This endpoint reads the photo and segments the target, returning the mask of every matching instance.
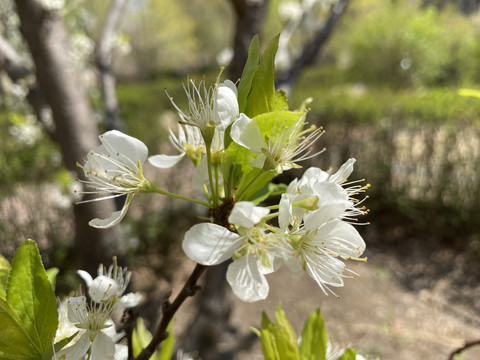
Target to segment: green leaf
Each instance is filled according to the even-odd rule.
[[[19,248],[15,254],[10,275],[7,292],[7,303],[17,315],[31,340],[41,354],[52,346],[54,336],[58,326],[58,315],[56,299],[53,289],[42,263],[39,251],[35,242],[31,240],[26,240]]]
[[[305,116],[304,112],[282,111],[275,111],[262,114],[257,116],[252,119],[257,123],[263,135],[266,136],[271,137],[272,131],[280,127],[290,127],[294,125],[299,119]]]
[[[0,299],[6,300],[6,292],[8,279],[11,268],[11,266],[7,259],[0,254]]]
[[[288,110],[287,97],[287,93],[283,90],[276,90],[274,98],[274,102],[272,111],[281,111]]]
[[[259,40],[258,35],[255,35],[252,40],[250,44],[248,52],[248,57],[239,83],[238,90],[238,94],[239,112],[243,113],[247,102],[247,98],[250,92],[252,84],[253,79],[256,71],[259,65],[260,54],[259,45]]]
[[[356,358],[356,351],[352,349],[348,348],[347,348],[342,355],[336,360],[355,360]]]
[[[266,171],[262,169],[252,168],[252,170],[246,175],[241,183],[238,188],[238,194],[243,194],[236,199],[239,201],[243,200],[250,201],[257,197],[257,193],[269,183],[277,174],[274,170]]]
[[[55,290],[56,280],[56,276],[58,275],[59,271],[59,269],[54,267],[55,268],[50,268],[46,270],[46,272],[48,279],[52,286],[52,289]]]
[[[41,356],[41,352],[30,338],[20,319],[11,307],[2,299],[0,299],[0,322],[2,330],[1,329],[0,344],[0,351],[1,353],[0,358],[5,359],[37,359]]]
[[[262,55],[260,63],[255,72],[255,75],[253,79],[251,89],[248,95],[244,113],[251,118],[256,116],[273,110],[275,89],[274,80],[274,60],[278,47],[279,35],[277,35],[270,42]]]
[[[300,355],[302,360],[325,360],[327,351],[328,337],[327,331],[319,308],[317,310],[310,314],[304,326],[302,334],[302,341],[300,347]]]

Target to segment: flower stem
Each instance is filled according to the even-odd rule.
[[[213,182],[212,169],[212,164],[211,153],[210,144],[206,144],[207,165],[208,170],[208,174],[211,192],[212,193],[213,207],[217,206],[218,200],[218,195],[216,189],[216,184],[215,186]]]
[[[178,199],[187,201],[205,206],[209,208],[213,207],[212,205],[206,202],[192,198],[187,197],[172,193],[161,189],[154,186],[153,185],[150,192],[152,192],[167,196]]]
[[[207,267],[198,263],[182,289],[173,302],[174,303],[170,303],[167,298],[162,305],[163,311],[163,315],[154,337],[135,360],[148,360],[155,351],[160,343],[168,337],[167,328],[168,325],[179,308],[188,297],[195,295],[200,288],[197,284],[198,280]]]

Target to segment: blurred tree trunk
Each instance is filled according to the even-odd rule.
[[[124,126],[123,122],[120,116],[116,91],[116,79],[113,70],[113,46],[120,19],[124,9],[127,0],[112,0],[110,6],[102,31],[101,36],[97,44],[95,59],[99,71],[102,94],[105,110],[104,124],[108,130],[116,129],[123,130]]]
[[[319,29],[310,43],[306,45],[298,59],[292,62],[292,66],[280,74],[276,84],[276,88],[280,88],[284,90],[289,94],[298,80],[304,67],[312,63],[321,51],[332,33],[339,20],[346,10],[349,0],[338,0],[333,7],[329,18],[323,27]]]
[[[248,50],[251,40],[255,35],[260,34],[268,3],[268,0],[230,0],[233,6],[236,14],[236,28],[233,47],[234,53],[232,61],[229,71],[230,77],[233,81],[235,81],[240,78],[248,56]]]
[[[60,146],[65,166],[70,170],[76,172],[79,178],[83,178],[83,171],[75,166],[76,162],[82,160],[90,149],[98,145],[97,131],[86,95],[73,65],[73,60],[69,58],[66,30],[57,11],[45,9],[40,0],[15,0],[18,14],[21,22],[20,29],[29,47],[35,66],[36,79],[46,103],[51,109],[55,126],[52,135]],[[97,266],[99,262],[104,262],[112,255],[111,248],[108,244],[114,237],[114,230],[99,230],[89,226],[88,221],[96,217],[107,217],[114,210],[113,201],[102,201],[83,204],[74,207],[76,225],[75,256],[81,266],[92,272]]]

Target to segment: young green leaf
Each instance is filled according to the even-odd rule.
[[[167,329],[168,333],[168,337],[161,344],[159,360],[170,360],[172,357],[174,351],[175,341],[175,337],[173,333],[173,318],[168,325]]]
[[[50,268],[46,270],[47,275],[48,279],[52,286],[52,289],[55,290],[56,280],[56,276],[58,275],[59,271],[59,269],[54,267],[55,268]]]
[[[274,60],[278,47],[279,35],[277,35],[270,42],[262,55],[259,66],[256,70],[255,75],[252,82],[251,89],[248,95],[244,113],[251,118],[257,115],[272,111],[274,106],[274,96],[275,92],[274,77]]]
[[[11,266],[7,259],[0,254],[0,299],[6,300],[6,293],[8,278],[11,268]]]
[[[0,322],[2,330],[1,329],[0,344],[0,358],[9,359],[38,359],[41,355],[41,351],[30,338],[20,319],[14,311],[4,300],[0,299]]]
[[[20,320],[28,336],[41,354],[51,347],[58,324],[58,315],[56,299],[53,289],[42,263],[39,251],[35,242],[31,240],[26,240],[19,248],[15,254],[12,264],[7,291],[7,303],[16,314]]]
[[[254,76],[259,64],[260,55],[259,44],[259,40],[258,35],[255,35],[252,40],[250,44],[248,52],[248,56],[241,78],[238,87],[238,95],[239,111],[240,113],[244,112],[248,96],[250,92]]]
[[[327,331],[319,308],[317,310],[310,314],[304,326],[300,348],[300,355],[302,360],[325,360],[327,351],[328,337]]]
[[[301,359],[299,355],[297,336],[291,324],[287,318],[285,313],[282,309],[280,303],[277,307],[275,315],[276,324],[275,325],[275,336],[277,344],[278,349],[282,359],[288,360],[292,359],[293,360]]]
[[[136,358],[141,352],[148,344],[152,339],[153,336],[145,326],[142,318],[138,318],[137,323],[132,335],[132,340],[133,354]]]

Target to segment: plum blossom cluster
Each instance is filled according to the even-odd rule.
[[[366,245],[354,226],[359,216],[368,212],[362,203],[366,197],[361,194],[370,186],[347,180],[353,170],[355,159],[350,159],[335,173],[314,167],[308,168],[301,178],[293,180],[288,186],[273,185],[270,181],[277,175],[293,168],[301,168],[300,163],[324,152],[315,145],[324,130],[306,122],[307,109],[292,110],[288,108],[284,94],[276,92],[266,103],[256,95],[250,97],[230,80],[220,81],[220,74],[216,82],[208,87],[204,79],[198,83],[191,78],[184,87],[188,103],[188,110],[183,110],[170,98],[179,115],[177,130],[169,129],[170,141],[179,154],[173,155],[160,154],[148,157],[148,150],[141,141],[116,131],[111,131],[99,137],[103,144],[90,152],[84,165],[86,193],[112,194],[104,198],[127,194],[127,199],[123,208],[106,219],[94,219],[89,223],[93,226],[103,228],[115,225],[123,218],[134,195],[143,192],[152,192],[205,205],[209,211],[209,221],[195,225],[185,233],[183,249],[187,256],[199,264],[210,266],[231,260],[226,277],[234,292],[240,299],[249,302],[265,299],[268,295],[269,287],[266,276],[284,265],[294,273],[305,272],[314,279],[324,293],[335,293],[332,288],[344,286],[344,279],[355,273],[346,268],[344,261],[350,259],[360,260]],[[158,188],[143,176],[142,167],[147,159],[150,164],[161,169],[174,167],[184,158],[190,159],[196,169],[192,180],[203,199],[192,199]],[[281,194],[279,204],[267,207],[258,205],[272,194]]]
[[[125,335],[116,331],[112,318],[112,314],[116,306],[121,306],[125,308],[136,307],[143,297],[138,293],[131,293],[123,295],[129,282],[131,274],[117,265],[114,258],[114,264],[107,269],[100,265],[97,277],[93,278],[90,274],[82,270],[77,271],[79,275],[85,281],[88,291],[89,300],[83,295],[69,297],[59,305],[59,324],[55,339],[56,342],[74,336],[69,346],[56,353],[52,359],[77,360],[81,359],[102,360],[123,360],[128,358],[128,349],[126,345],[116,343]]]

